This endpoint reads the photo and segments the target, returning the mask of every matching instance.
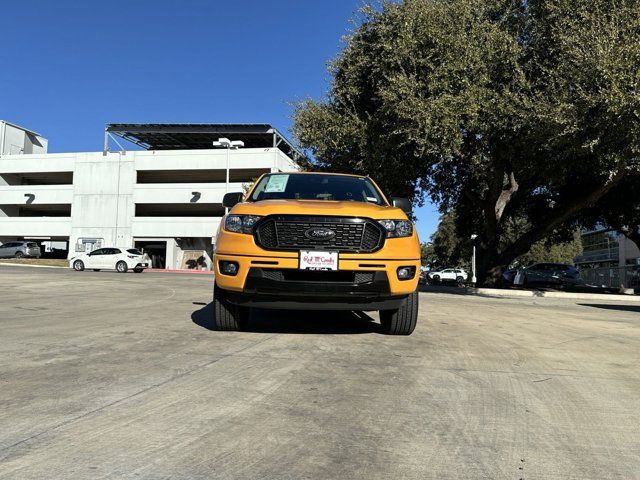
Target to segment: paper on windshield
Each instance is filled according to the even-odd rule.
[[[289,175],[284,174],[282,175],[271,175],[268,179],[268,181],[264,191],[267,193],[283,193],[285,190],[289,179]]]

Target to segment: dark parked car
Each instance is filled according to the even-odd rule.
[[[518,269],[510,269],[503,272],[501,278],[501,286],[510,286],[514,284],[515,277],[518,271]]]
[[[550,286],[569,286],[579,284],[580,277],[579,270],[572,265],[556,263],[538,263],[525,268],[521,270],[515,275],[514,285],[527,286],[539,285]]]
[[[24,241],[17,241],[13,242],[7,242],[1,245],[0,246],[0,258],[15,258],[32,257],[39,258],[41,255],[41,250],[37,243]]]

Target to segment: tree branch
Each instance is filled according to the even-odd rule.
[[[604,183],[581,197],[575,199],[570,203],[561,211],[557,212],[555,216],[549,217],[545,223],[527,232],[517,239],[513,244],[500,254],[500,258],[510,261],[515,258],[524,253],[536,242],[548,236],[552,231],[581,210],[596,203],[599,200],[622,180],[626,173],[625,168],[621,168]]]
[[[508,184],[502,190],[499,195],[495,205],[495,217],[498,223],[501,220],[504,210],[514,194],[518,191],[519,185],[515,178],[514,172],[509,172],[508,176]]]
[[[483,207],[487,228],[488,238],[497,242],[498,232],[498,226],[501,220],[506,207],[519,187],[513,171],[506,174],[502,170],[498,170],[493,173],[489,190],[487,193],[486,199],[483,203]],[[505,174],[507,178],[507,183],[505,186]]]

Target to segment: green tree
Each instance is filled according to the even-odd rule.
[[[570,240],[582,214],[612,192],[638,166],[635,162],[640,149],[640,0],[407,0],[383,3],[379,8],[365,7],[342,52],[331,65],[332,84],[326,100],[300,102],[294,112],[294,135],[316,157],[318,168],[371,174],[387,191],[411,197],[420,203],[425,195],[439,204],[442,212],[457,210],[457,230],[462,239],[478,233],[478,282],[489,284],[498,279],[501,270],[542,239]],[[504,235],[510,227],[515,235]]]
[[[431,265],[435,258],[435,256],[433,248],[433,244],[430,242],[423,242],[420,244],[421,250],[421,261],[422,265]]]
[[[436,231],[431,237],[431,249],[436,266],[468,266],[472,251],[472,240],[461,236],[458,232],[458,225],[459,217],[453,211],[442,215]],[[572,264],[575,257],[583,252],[580,230],[575,230],[569,242],[552,236],[534,243],[528,251],[513,260],[510,266],[515,265],[525,266],[534,263],[546,262],[565,263]],[[511,243],[521,230],[530,228],[522,220],[511,221],[502,234],[501,243]]]
[[[516,259],[514,263],[521,266],[525,266],[535,263],[542,263],[547,262],[573,264],[574,258],[581,254],[583,250],[580,231],[576,229],[571,240],[566,242],[555,243],[546,239],[534,243],[529,251]]]
[[[640,195],[638,195],[638,186],[640,183],[640,179],[634,176],[628,176],[623,180],[618,188],[614,189],[602,198],[595,206],[585,213],[582,223],[593,228],[600,226],[610,227],[623,234],[632,241],[640,248]]]
[[[464,263],[468,263],[468,258],[471,254],[471,246],[470,241],[465,241],[458,233],[457,224],[457,218],[455,210],[441,215],[436,232],[431,237],[436,261],[434,265],[439,267],[452,266],[460,266]]]

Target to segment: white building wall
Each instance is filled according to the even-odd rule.
[[[0,175],[0,204],[7,205],[19,205],[26,204],[29,200],[33,205],[58,204],[71,204],[73,200],[73,185],[9,185]],[[43,231],[55,232],[47,235],[59,235],[68,236],[70,232],[70,219],[50,217],[46,218],[17,218],[18,207],[4,207],[0,212],[0,237],[41,236]],[[0,155],[0,174],[50,172],[73,172],[76,154],[36,154],[30,155],[16,154],[14,155]],[[7,213],[15,216],[6,216]]]
[[[20,155],[0,155],[0,174],[5,173],[25,173],[48,172],[62,172],[73,171],[78,155],[85,155],[81,153],[63,153],[61,154],[42,154]]]
[[[640,250],[636,244],[625,236],[620,233],[619,240],[619,265],[624,266],[630,264],[638,264],[640,257]]]
[[[220,203],[226,191],[224,182],[220,184],[204,183],[174,184],[164,184],[137,184],[133,193],[133,203],[190,203],[194,196],[194,192],[198,192],[200,195],[198,203]],[[242,191],[243,183],[230,182],[229,187],[229,192]]]
[[[78,243],[79,238],[103,238],[103,245],[131,246],[131,225],[133,213],[132,197],[135,174],[133,156],[119,153],[110,153],[105,156],[101,153],[82,153],[77,155],[74,173],[74,187],[72,209],[72,228],[70,242],[70,253]]]
[[[0,217],[0,238],[39,237],[55,236],[69,237],[69,257],[74,256],[81,239],[102,239],[102,245],[133,246],[135,239],[211,238],[215,236],[221,217],[135,217],[135,204],[190,204],[196,192],[200,193],[196,203],[221,204],[227,188],[225,183],[137,183],[137,171],[152,170],[226,170],[227,158],[231,169],[263,169],[267,171],[291,171],[300,168],[278,148],[249,148],[229,151],[223,149],[207,150],[144,151],[111,152],[104,156],[102,152],[19,155],[0,155],[0,175],[6,173],[73,172],[73,185],[6,185],[0,180],[0,204],[24,204],[28,193],[36,196],[32,203],[51,204],[71,204],[71,217]],[[175,241],[167,241],[167,265],[175,265],[180,255]],[[228,191],[243,191],[243,182],[229,183]]]
[[[71,222],[69,218],[61,217],[0,217],[0,238],[3,238],[7,241],[22,237],[68,237],[71,230]]]
[[[46,153],[48,141],[45,138],[35,133],[16,125],[0,120],[0,154],[19,154]]]
[[[24,204],[29,196],[33,199],[32,204],[71,204],[73,201],[73,185],[22,185],[10,186],[5,184],[0,186],[0,204]]]

